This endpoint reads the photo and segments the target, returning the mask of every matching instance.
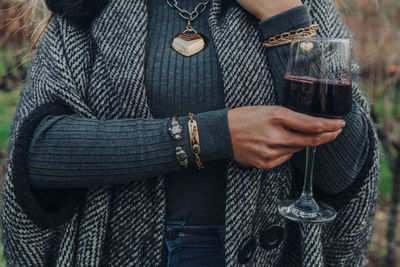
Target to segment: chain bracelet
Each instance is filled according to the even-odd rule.
[[[198,17],[206,8],[206,7],[209,2],[209,0],[204,1],[199,3],[195,8],[194,11],[190,12],[179,7],[178,4],[177,0],[167,0],[167,4],[172,8],[176,8],[179,12],[179,15],[183,18],[188,21],[188,25],[190,25],[192,21]]]
[[[281,33],[269,38],[268,40],[263,43],[264,47],[268,48],[285,44],[290,43],[294,37],[306,37],[306,36],[310,37],[315,35],[317,30],[317,24],[312,24],[311,26],[302,28],[288,32]]]

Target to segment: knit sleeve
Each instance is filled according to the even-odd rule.
[[[182,128],[182,139],[178,141],[172,138],[168,130],[172,118],[158,119],[148,118],[118,119],[112,120],[83,118],[75,115],[51,115],[44,118],[37,127],[33,135],[27,160],[31,182],[35,187],[44,188],[77,188],[128,183],[138,179],[144,179],[174,171],[179,171],[183,169],[176,159],[175,150],[177,146],[181,146],[188,156],[190,166],[194,165],[194,158],[190,148],[189,136],[187,122],[189,117],[185,116],[177,118]],[[232,157],[229,133],[226,124],[227,109],[198,113],[194,115],[199,127],[199,137],[202,150],[201,158],[204,163],[218,159]]]
[[[287,32],[298,29],[303,27],[310,26],[311,22],[311,19],[306,5],[301,5],[296,7],[295,7],[278,14],[267,19],[263,20],[259,22],[259,27],[262,34],[264,40],[267,40],[268,38],[281,33]]]

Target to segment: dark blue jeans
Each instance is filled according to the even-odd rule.
[[[224,252],[224,231],[222,226],[185,226],[183,221],[175,221],[173,222],[167,222],[165,235],[165,240],[168,251],[168,258],[167,267],[225,267]]]

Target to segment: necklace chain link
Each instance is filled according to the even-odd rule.
[[[186,10],[179,7],[178,4],[177,0],[167,0],[168,5],[172,8],[174,8],[178,10],[181,17],[188,21],[188,25],[191,25],[191,21],[192,21],[198,17],[206,8],[206,7],[209,2],[209,0],[204,1],[199,3],[195,8],[194,11],[190,12]]]

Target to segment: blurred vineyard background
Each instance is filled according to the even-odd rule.
[[[389,267],[400,266],[400,234],[399,223],[400,173],[400,12],[400,0],[336,0],[337,4],[342,12],[346,23],[354,33],[355,41],[355,55],[361,66],[361,82],[371,104],[371,111],[374,119],[378,126],[382,155],[379,202],[367,265],[368,267],[382,266]],[[0,182],[4,169],[9,129],[29,62],[24,62],[31,41],[30,36],[33,28],[26,27],[28,21],[32,19],[32,10],[21,11],[22,4],[31,0],[0,0]],[[0,267],[6,266],[1,252],[0,259]],[[40,10],[40,6],[35,8]]]

